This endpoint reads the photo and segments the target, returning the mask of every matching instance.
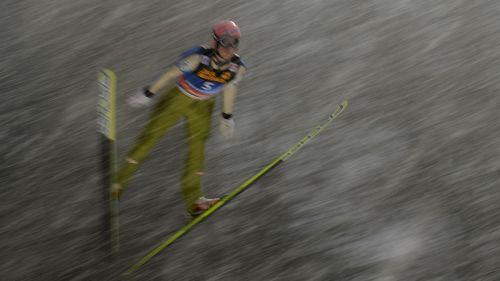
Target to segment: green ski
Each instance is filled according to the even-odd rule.
[[[116,257],[119,250],[119,220],[118,201],[111,196],[111,188],[117,169],[116,164],[116,86],[117,82],[116,76],[112,70],[108,69],[102,69],[98,75],[97,131],[99,136],[100,149],[101,159],[102,191],[104,206],[103,226],[104,246],[110,258]]]
[[[227,203],[254,183],[269,171],[290,158],[294,154],[303,146],[316,136],[322,131],[343,112],[348,105],[348,101],[344,100],[329,117],[327,121],[322,124],[317,126],[313,129],[297,143],[294,145],[286,152],[274,160],[255,175],[224,197],[217,203],[185,226],[172,235],[160,245],[153,249],[144,257],[126,271],[121,275],[128,275],[139,269],[142,266],[167,247],[184,235],[190,230]]]

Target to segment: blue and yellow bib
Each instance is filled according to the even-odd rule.
[[[177,81],[177,85],[182,92],[191,97],[197,99],[207,99],[219,93],[223,87],[234,79],[238,71],[241,66],[245,67],[245,63],[236,53],[231,60],[229,67],[223,70],[214,69],[211,65],[211,60],[215,53],[215,49],[199,46],[189,50],[182,54],[176,64],[184,72]],[[202,57],[200,63],[195,70],[184,70],[181,66],[183,60],[188,57],[195,54],[198,54]]]

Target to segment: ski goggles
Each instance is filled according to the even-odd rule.
[[[239,39],[229,36],[222,36],[217,38],[217,41],[220,45],[221,46],[225,48],[230,48],[237,49],[237,48],[239,44]]]

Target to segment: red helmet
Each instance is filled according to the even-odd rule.
[[[221,46],[228,48],[237,48],[240,40],[241,34],[239,27],[232,21],[224,20],[217,23],[213,26],[212,33],[213,38],[215,42],[215,47]]]

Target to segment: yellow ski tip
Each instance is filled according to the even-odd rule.
[[[349,103],[348,104],[348,100],[343,100],[340,105],[341,108],[343,109],[347,107]]]
[[[112,69],[108,68],[102,68],[99,73],[101,75],[105,75],[111,78],[111,79],[116,80],[116,75]]]

